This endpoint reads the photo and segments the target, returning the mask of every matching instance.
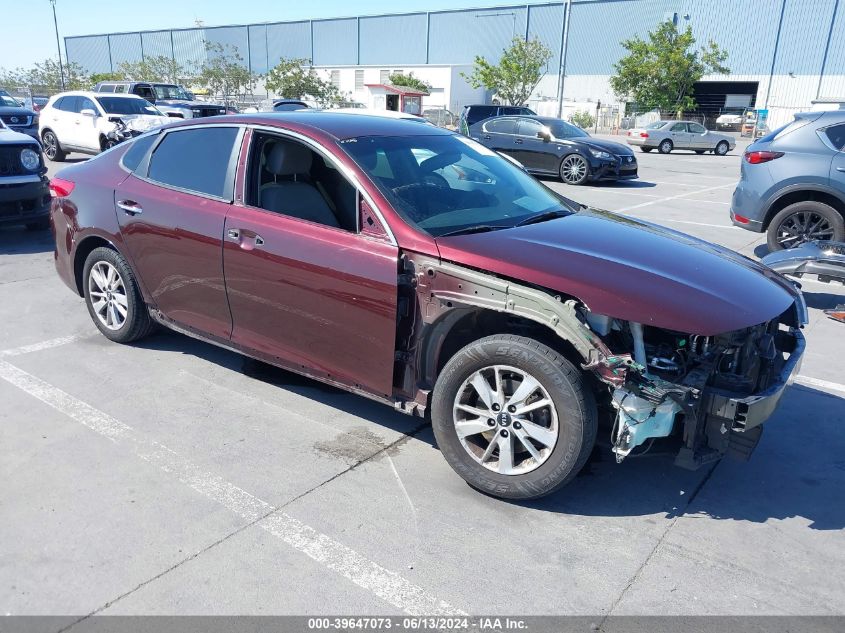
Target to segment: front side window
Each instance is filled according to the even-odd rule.
[[[361,137],[343,142],[341,146],[379,188],[400,215],[408,222],[435,237],[478,226],[491,230],[508,228],[531,216],[548,211],[569,212],[566,201],[517,167],[488,148],[461,135],[439,135]],[[378,167],[385,160],[390,167],[390,177],[379,175],[385,172]]]
[[[696,123],[689,123],[688,126],[690,132],[694,134],[703,134],[708,130],[702,126]]]
[[[537,121],[529,119],[519,119],[517,135],[536,138],[538,134],[542,134],[547,128],[541,123]]]
[[[155,102],[156,98],[155,93],[151,87],[147,86],[137,86],[133,92],[137,95],[151,102]]]
[[[189,95],[180,87],[175,85],[157,85],[153,87],[156,99],[163,100],[169,100],[173,99],[178,100],[191,100]]]
[[[86,97],[78,97],[78,104],[77,102],[78,111],[80,112],[84,110],[91,110],[96,114],[100,113],[99,112],[92,100]]]
[[[173,131],[167,134],[151,156],[148,173],[149,179],[162,184],[219,198],[226,198],[230,196],[232,175],[229,168],[239,128],[233,127],[206,127],[193,129]]]
[[[574,138],[589,137],[589,133],[578,127],[564,121],[556,121],[551,123],[550,128],[553,135],[556,139],[563,139]]]
[[[112,115],[125,115],[142,114],[160,116],[164,116],[157,108],[147,101],[142,99],[127,97],[109,97],[98,97],[97,100],[105,112]]]

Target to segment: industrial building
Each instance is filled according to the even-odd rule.
[[[390,93],[387,78],[392,71],[410,72],[433,85],[430,94],[423,99],[423,108],[442,106],[457,112],[466,103],[489,100],[494,96],[471,88],[462,77],[478,54],[494,61],[514,37],[538,38],[553,51],[547,72],[529,103],[542,113],[554,113],[562,94],[564,109],[592,107],[599,102],[619,110],[619,100],[608,85],[615,63],[625,53],[620,42],[636,35],[644,37],[663,20],[672,20],[682,29],[690,25],[700,46],[711,39],[728,52],[729,75],[707,76],[695,88],[700,107],[714,114],[724,109],[751,106],[768,109],[772,126],[791,117],[794,112],[811,107],[814,101],[845,99],[845,0],[573,0],[558,2],[499,6],[476,9],[361,16],[274,23],[268,14],[268,23],[65,37],[66,57],[90,73],[115,71],[121,63],[149,56],[169,55],[185,66],[203,61],[206,41],[233,47],[252,71],[261,75],[283,58],[308,58],[351,99],[375,107],[387,107]]]

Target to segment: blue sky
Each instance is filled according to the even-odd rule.
[[[473,0],[355,0],[315,0],[295,2],[291,0],[208,0],[203,2],[188,0],[57,0],[56,4],[60,37],[124,31],[193,27],[198,19],[208,26],[329,17],[487,6],[507,3],[507,1]],[[57,56],[50,0],[26,0],[17,7],[26,6],[26,10],[0,11],[2,35],[0,42],[0,68],[27,67],[48,57]],[[1,5],[13,0],[0,0]]]

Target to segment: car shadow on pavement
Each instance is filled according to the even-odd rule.
[[[842,290],[839,294],[824,292],[813,292],[803,291],[803,296],[808,307],[823,310],[831,309],[841,304],[845,303],[845,287],[839,286]]]
[[[52,233],[49,229],[30,231],[21,226],[0,227],[0,255],[12,255],[40,253],[54,250],[54,242]]]
[[[802,385],[792,385],[785,394],[776,412],[767,423],[759,445],[749,461],[743,462],[727,458],[692,473],[673,466],[673,454],[661,453],[658,443],[645,455],[616,464],[607,437],[600,437],[589,463],[578,477],[557,493],[533,502],[517,504],[534,509],[572,515],[595,516],[640,516],[663,514],[667,519],[682,514],[721,520],[745,521],[754,523],[800,518],[815,530],[840,530],[845,528],[845,505],[841,501],[845,480],[845,435],[841,431],[845,418],[845,399]]]
[[[257,380],[268,383],[285,390],[316,401],[345,413],[376,424],[399,433],[410,434],[420,427],[423,419],[402,414],[383,404],[329,385],[213,345],[172,332],[162,331],[155,335],[133,344],[133,346],[153,350],[186,354],[194,356]],[[417,435],[420,440],[431,443],[426,435]]]

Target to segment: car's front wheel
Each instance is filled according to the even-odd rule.
[[[49,160],[56,162],[60,162],[65,160],[66,154],[62,149],[54,132],[49,129],[42,134],[43,151]]]
[[[658,147],[658,151],[662,154],[669,154],[673,149],[673,144],[671,140],[666,139],[660,143]]]
[[[133,273],[125,259],[113,249],[105,247],[95,248],[88,256],[83,267],[84,295],[90,316],[101,333],[114,342],[129,343],[147,336],[154,329],[154,323],[150,317]]]
[[[720,141],[717,145],[714,151],[716,155],[724,156],[728,153],[729,149],[729,144],[725,141]]]
[[[594,445],[597,427],[595,402],[592,393],[584,383],[582,373],[560,354],[532,339],[511,335],[497,335],[480,339],[463,348],[446,364],[437,380],[432,397],[432,425],[438,445],[448,463],[471,486],[494,496],[510,499],[532,499],[551,493],[569,482],[583,467]]]
[[[580,185],[585,183],[589,176],[589,165],[586,159],[578,154],[571,154],[564,157],[559,167],[560,176],[563,182],[570,185]]]
[[[822,240],[845,241],[845,220],[839,212],[829,205],[816,201],[804,201],[791,204],[776,214],[769,224],[767,235],[767,245],[770,252],[796,247],[810,241]]]

